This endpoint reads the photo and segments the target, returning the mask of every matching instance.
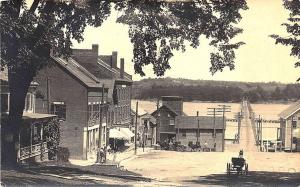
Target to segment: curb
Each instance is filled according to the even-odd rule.
[[[140,176],[128,175],[119,175],[113,174],[99,173],[99,175],[110,177],[114,177],[118,178],[127,179],[139,181],[151,182],[153,179],[145,177]]]

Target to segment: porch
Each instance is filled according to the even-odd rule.
[[[49,121],[55,119],[56,115],[43,114],[33,113],[24,113],[23,116],[23,120],[24,120],[23,124],[20,129],[19,134],[19,139],[20,141],[18,150],[18,154],[17,158],[18,162],[27,161],[29,160],[38,161],[48,160],[48,155],[49,149],[47,145],[47,136],[45,132],[45,130],[47,127]]]

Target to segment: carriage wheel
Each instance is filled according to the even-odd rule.
[[[248,164],[246,164],[245,167],[245,175],[248,175]]]

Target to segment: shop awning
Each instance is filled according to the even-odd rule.
[[[130,128],[120,128],[120,132],[121,132],[127,136],[127,139],[130,139],[135,136],[134,135],[129,129]]]
[[[127,138],[123,136],[125,135],[118,130],[114,128],[115,129],[110,129],[109,132],[109,138],[122,139]]]

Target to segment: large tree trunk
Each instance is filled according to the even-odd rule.
[[[28,89],[33,78],[25,67],[12,68],[8,70],[9,89],[10,93],[10,103],[9,114],[7,124],[5,127],[5,131],[3,149],[4,147],[3,154],[3,158],[2,160],[4,165],[11,168],[14,168],[18,166],[17,160],[20,141],[19,137],[20,127],[22,124],[22,120],[23,112],[25,104],[25,100],[27,93]]]

